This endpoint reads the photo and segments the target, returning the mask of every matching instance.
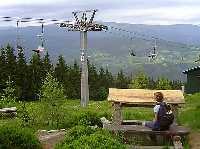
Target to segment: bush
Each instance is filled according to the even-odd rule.
[[[97,113],[96,111],[86,110],[81,110],[76,112],[71,115],[70,114],[71,119],[68,119],[68,127],[72,127],[76,125],[92,126],[98,125],[96,126],[101,127],[102,127],[102,124],[100,118],[103,117],[109,118],[111,116],[108,113],[104,112]]]
[[[182,107],[180,115],[178,118],[180,119],[178,119],[180,123],[185,125],[195,130],[199,130],[200,128],[200,117],[199,119],[200,111],[200,93],[195,93],[197,94],[194,94],[190,96],[186,96],[186,105],[183,109]]]
[[[98,99],[96,100],[106,100],[108,96],[108,89],[104,87],[100,87],[97,93],[97,97]]]
[[[7,149],[40,149],[41,147],[39,141],[32,130],[27,128],[22,128],[16,125],[10,124],[11,125],[6,124],[8,125],[0,125],[0,148]]]
[[[55,79],[51,73],[47,73],[47,75],[43,83],[41,91],[41,98],[42,96],[41,100],[44,101],[48,102],[53,105],[54,105],[56,100],[64,99],[64,89],[62,85],[60,85],[56,78]]]
[[[86,126],[77,126],[73,128],[72,128],[66,136],[64,141],[60,144],[56,146],[56,149],[78,149],[82,148],[89,149],[102,149],[106,148],[111,149],[125,149],[126,147],[126,146],[122,144],[120,140],[115,137],[117,136],[113,136],[108,132],[104,130],[100,129],[96,129]]]
[[[0,97],[0,108],[4,108],[6,107],[13,106],[16,100],[15,89],[15,85],[14,87],[13,81],[10,81],[10,80],[6,82],[6,86],[7,86],[4,90],[3,88],[3,93]]]

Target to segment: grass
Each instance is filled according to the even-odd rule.
[[[80,107],[80,100],[71,100],[67,99],[60,102],[59,107],[54,111],[54,114],[57,113],[63,117],[66,117],[65,121],[69,121],[78,115],[88,112],[95,113],[99,116],[105,116],[109,119],[111,120],[112,111],[112,107],[110,102],[104,101],[90,101],[88,106],[89,107],[85,108]],[[45,121],[45,117],[49,114],[48,112],[49,108],[44,106],[42,102],[37,101],[33,101],[35,102],[23,102],[17,103],[12,106],[16,106],[18,110],[18,118],[14,120],[9,118],[5,119],[0,118],[0,124],[2,123],[11,122],[15,122],[20,119],[27,114],[27,116],[31,119],[30,122],[34,128],[39,129],[50,129],[49,124],[45,124],[44,119]],[[181,108],[179,116],[179,123],[187,126],[193,129],[194,130],[199,130],[200,128],[200,93],[198,94],[190,95],[186,95],[185,100],[186,98],[186,104]],[[153,117],[153,113],[151,108],[134,108],[126,107],[124,108],[123,109],[123,118],[126,119],[151,120]],[[23,109],[23,105],[25,105],[25,109]]]
[[[200,115],[199,117],[200,113],[200,93],[196,93],[198,94],[190,95],[186,95],[186,102],[185,106],[181,109],[179,117],[179,122],[184,125],[189,127],[190,128],[195,131],[198,130],[200,130]]]
[[[111,120],[112,110],[112,105],[107,101],[90,101],[88,107],[84,108],[80,107],[80,100],[71,100],[67,99],[59,102],[55,107],[38,101],[30,102],[23,102],[17,103],[11,106],[16,106],[18,110],[17,113],[17,118],[12,119],[8,117],[4,119],[0,118],[0,125],[10,123],[22,124],[26,127],[30,127],[37,131],[38,129],[42,129],[51,130],[49,129],[71,128],[77,125],[88,125],[99,124],[100,122],[99,118],[104,116]],[[193,131],[200,130],[200,93],[192,95],[185,95],[186,103],[181,109],[178,120],[181,125],[184,125],[192,129]],[[152,108],[136,108],[124,107],[123,110],[123,118],[128,120],[132,119],[145,120],[152,120],[153,116]],[[185,148],[188,148],[188,144],[185,142]],[[137,141],[140,142],[140,140]]]
[[[111,117],[112,110],[111,108],[111,104],[106,101],[90,101],[90,102],[87,108],[84,108],[80,107],[80,100],[70,100],[66,99],[59,102],[55,107],[38,101],[30,102],[24,102],[16,103],[11,106],[16,106],[18,110],[17,111],[17,118],[13,119],[9,118],[3,118],[5,119],[0,118],[0,124],[9,123],[27,123],[27,126],[34,128],[35,130],[40,129],[53,129],[71,127],[76,124],[76,121],[78,121],[84,116],[88,119],[91,117],[86,117],[86,116],[85,115],[89,113],[92,117],[98,116],[96,117],[104,116],[108,118]],[[53,124],[56,121],[58,121],[59,125]]]

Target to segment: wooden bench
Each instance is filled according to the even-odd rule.
[[[0,109],[0,116],[5,116],[6,113],[6,115],[10,114],[12,116],[16,116],[17,112],[16,114],[17,108],[16,107],[13,107],[9,108],[4,108]]]
[[[112,102],[113,109],[112,122],[103,124],[104,128],[105,128],[111,131],[127,133],[138,134],[160,135],[164,136],[168,136],[172,138],[175,148],[182,148],[181,145],[181,137],[185,136],[189,134],[189,129],[182,126],[178,126],[176,123],[177,118],[178,114],[178,108],[182,106],[185,103],[183,94],[181,90],[158,90],[136,89],[118,89],[110,88],[109,91],[108,101]],[[123,120],[122,113],[122,107],[146,107],[153,108],[155,105],[155,101],[153,98],[153,96],[155,92],[162,92],[164,96],[164,99],[167,103],[171,104],[174,115],[175,113],[175,118],[174,123],[170,128],[170,130],[164,131],[154,131],[149,128],[142,126],[137,125],[142,122],[138,120]]]

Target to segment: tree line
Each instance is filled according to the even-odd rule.
[[[5,96],[5,89],[9,87],[11,83],[15,91],[15,96],[20,100],[35,100],[39,99],[40,95],[40,91],[43,83],[48,72],[51,72],[63,87],[65,96],[70,99],[80,99],[80,95],[81,89],[80,90],[81,69],[77,61],[72,64],[67,64],[63,56],[61,54],[58,58],[57,62],[54,66],[50,60],[50,56],[48,52],[42,57],[37,53],[33,53],[29,62],[27,60],[22,50],[15,51],[13,47],[8,44],[8,45],[0,49],[0,94]],[[108,69],[102,67],[98,68],[93,64],[88,61],[89,83],[90,99],[97,100],[101,100],[106,98],[108,94],[108,88],[136,88],[159,89],[180,89],[183,82],[177,81],[171,81],[165,78],[160,78],[155,81],[143,73],[139,73],[133,77],[125,75],[121,69],[115,76]]]

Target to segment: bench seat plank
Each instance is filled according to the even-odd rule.
[[[150,128],[138,125],[121,125],[117,126],[117,127],[111,124],[107,124],[106,123],[105,128],[111,131],[114,131],[125,132],[139,134],[148,134],[165,135],[177,135],[181,136],[188,135],[189,133],[189,129],[182,126],[174,126],[169,129],[171,130],[163,131],[154,131],[151,129]]]

